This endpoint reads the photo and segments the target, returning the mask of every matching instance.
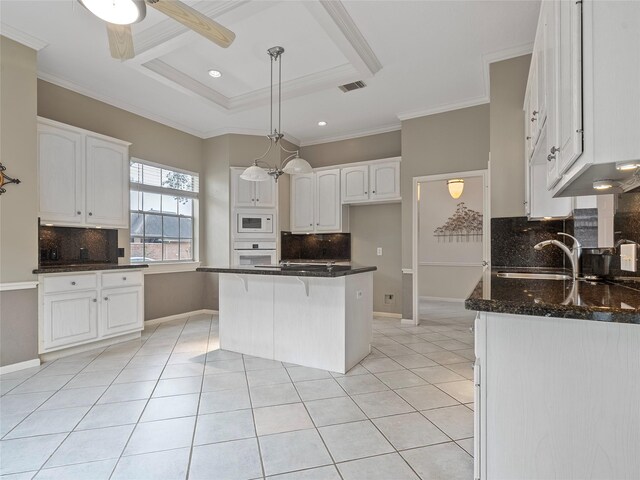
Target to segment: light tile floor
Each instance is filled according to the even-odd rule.
[[[222,480],[268,478],[284,480],[303,479],[472,479],[473,396],[472,363],[474,356],[472,326],[474,315],[456,304],[433,303],[422,307],[423,319],[418,327],[401,325],[397,319],[374,318],[373,352],[346,375],[246,356],[219,349],[217,316],[201,315],[146,328],[141,339],[60,359],[35,368],[0,376],[0,473],[3,479],[209,479]]]

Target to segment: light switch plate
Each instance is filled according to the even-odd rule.
[[[382,247],[377,247],[377,256],[382,256],[383,254]]]
[[[637,271],[637,244],[621,244],[620,247],[621,269],[626,271],[635,272]]]

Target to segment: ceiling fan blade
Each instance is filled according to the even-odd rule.
[[[107,31],[111,56],[116,59],[123,60],[130,59],[135,56],[131,29],[130,25],[120,25],[107,23]]]
[[[148,0],[148,4],[166,15],[181,23],[192,30],[202,35],[223,48],[227,48],[235,40],[235,34],[225,27],[206,16],[189,6],[177,0]]]

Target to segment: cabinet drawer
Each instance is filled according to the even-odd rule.
[[[64,292],[69,292],[93,289],[97,289],[97,274],[92,273],[90,274],[80,274],[64,275],[52,277],[45,277],[43,283],[43,290],[45,294]]]
[[[121,270],[123,271],[104,273],[102,275],[102,287],[105,288],[132,286],[142,285],[143,281],[143,275],[141,271],[133,271]]]

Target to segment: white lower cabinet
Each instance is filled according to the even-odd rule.
[[[120,335],[141,331],[144,326],[144,297],[143,276],[141,271],[126,270],[126,274],[121,272],[92,272],[73,274],[55,274],[41,275],[39,279],[39,350],[40,354],[85,344]],[[124,286],[114,286],[116,277]]]

